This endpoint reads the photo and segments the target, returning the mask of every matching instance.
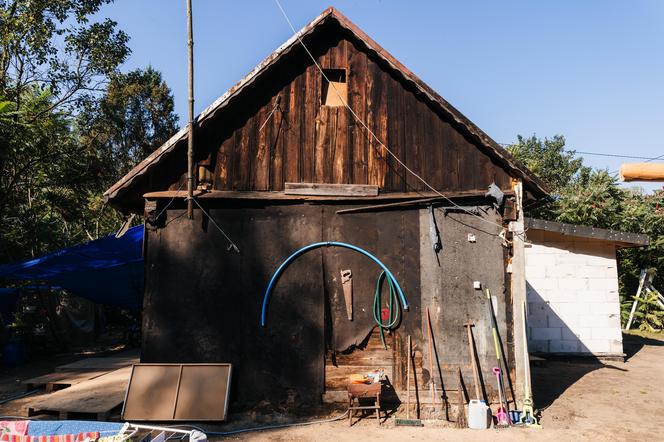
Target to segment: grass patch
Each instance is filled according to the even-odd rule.
[[[623,330],[623,334],[640,337],[652,339],[660,340],[664,341],[664,331],[660,331],[654,332],[637,330],[631,330],[627,331]]]

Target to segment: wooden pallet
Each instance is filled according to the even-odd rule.
[[[120,369],[140,362],[137,352],[130,352],[122,356],[104,357],[82,359],[72,363],[56,367],[55,371],[110,371]]]
[[[49,393],[73,386],[84,381],[90,380],[110,372],[112,370],[97,370],[95,371],[73,372],[68,372],[64,371],[51,373],[22,381],[22,384],[26,386],[26,392],[37,388],[45,388],[46,393]]]
[[[124,402],[125,392],[131,372],[131,367],[124,367],[81,382],[70,387],[39,398],[29,403],[28,408],[28,417],[43,414],[57,415],[61,419],[84,419],[89,418],[99,420],[106,420],[110,413]]]

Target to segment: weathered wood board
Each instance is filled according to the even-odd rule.
[[[369,197],[377,196],[379,192],[378,186],[372,185],[335,184],[313,183],[290,183],[286,182],[284,194],[301,195],[324,196],[346,196]]]
[[[82,359],[72,363],[56,367],[55,371],[81,371],[104,370],[108,371],[115,370],[132,365],[139,362],[139,358],[137,352],[132,352],[126,355],[118,356],[92,358]]]
[[[21,383],[25,385],[27,390],[31,390],[37,388],[44,387],[46,392],[50,392],[63,389],[82,382],[101,376],[113,370],[94,370],[92,371],[72,372],[64,371],[60,371],[28,379]]]
[[[127,386],[131,371],[131,367],[124,367],[110,372],[90,380],[84,381],[63,390],[57,391],[28,403],[28,416],[33,416],[39,414],[56,414],[65,419],[75,416],[87,416],[101,420],[105,419],[111,411],[123,403]]]

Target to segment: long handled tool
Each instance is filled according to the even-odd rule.
[[[520,421],[521,423],[531,427],[540,427],[540,426],[533,410],[533,402],[530,381],[530,364],[527,338],[526,307],[526,303],[524,300],[522,307],[523,340],[524,344],[524,397],[521,417]]]
[[[433,410],[435,411],[436,401],[436,387],[434,374],[433,369],[433,364],[434,354],[433,349],[432,330],[429,311],[428,306],[426,309],[427,320],[428,338],[429,364],[430,380],[430,392]]]
[[[495,367],[491,370],[495,375],[497,380],[500,405],[496,413],[497,423],[500,426],[510,426],[510,419],[505,407],[503,407],[503,396],[502,392],[501,371],[499,367]]]
[[[410,408],[411,404],[410,385],[411,362],[412,352],[412,344],[411,337],[412,336],[408,335],[407,340],[407,350],[408,354],[407,359],[407,410],[406,414],[408,419],[410,419]]]
[[[475,325],[468,323],[463,326],[467,327],[467,330],[471,363],[473,370],[475,389],[476,397],[479,401],[482,399],[480,391],[479,373],[478,370],[473,342],[472,330],[470,329]]]
[[[504,381],[500,367],[501,367],[502,355],[498,331],[497,322],[490,291],[487,287],[486,292],[490,315],[492,323],[492,331],[494,342],[495,352],[498,366],[493,369],[494,375],[495,373],[498,379],[499,396],[502,395],[500,407],[502,408],[503,406],[502,398],[505,398],[505,407],[503,411],[507,416],[507,423],[511,425],[511,421],[509,417],[509,405],[505,394]]]
[[[468,426],[466,417],[465,406],[466,402],[464,393],[461,370],[459,368],[458,373],[458,400],[457,405],[456,428],[465,428]]]
[[[417,419],[410,419],[410,409],[411,405],[410,390],[410,382],[412,350],[412,342],[411,337],[412,336],[408,335],[407,340],[407,350],[408,354],[407,361],[407,387],[406,410],[406,419],[402,419],[398,418],[394,421],[396,426],[423,426],[421,420]]]
[[[445,416],[445,420],[449,421],[449,400],[446,393],[445,386],[436,348],[432,327],[431,318],[429,313],[429,309],[427,307],[427,321],[429,336],[429,350],[431,357],[435,362],[435,366],[439,377],[441,392],[442,392],[441,396],[442,400],[441,405],[444,409]],[[434,368],[430,364],[430,370]],[[435,384],[434,389],[437,395],[437,390],[435,390]],[[431,375],[433,380],[433,373]]]

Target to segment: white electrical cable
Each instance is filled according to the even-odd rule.
[[[207,435],[212,436],[228,436],[243,433],[257,431],[261,431],[277,429],[301,426],[305,426],[319,424],[328,423],[340,420],[344,418],[348,415],[348,410],[342,414],[328,419],[313,421],[279,424],[233,430],[222,432],[206,432],[199,427],[191,425],[182,425],[179,427],[184,427],[193,428],[203,432]]]
[[[228,250],[233,250],[237,253],[241,253],[238,247],[224,231],[216,222],[211,216],[201,205],[195,197],[192,197],[192,200],[208,218],[213,224],[221,233],[226,239],[229,243]]]
[[[276,4],[290,28],[299,42],[329,85],[331,85],[338,97],[357,122],[361,124],[371,137],[382,147],[407,171],[421,182],[432,191],[460,210],[477,218],[486,223],[496,226],[502,230],[504,226],[484,218],[469,211],[463,207],[457,204],[449,198],[437,190],[419,175],[411,169],[394,153],[383,143],[367,125],[352,109],[336,88],[333,82],[330,81],[315,58],[304,43],[301,37],[300,32],[296,30],[281,4],[279,0],[275,0]],[[523,233],[513,232],[518,235]]]

